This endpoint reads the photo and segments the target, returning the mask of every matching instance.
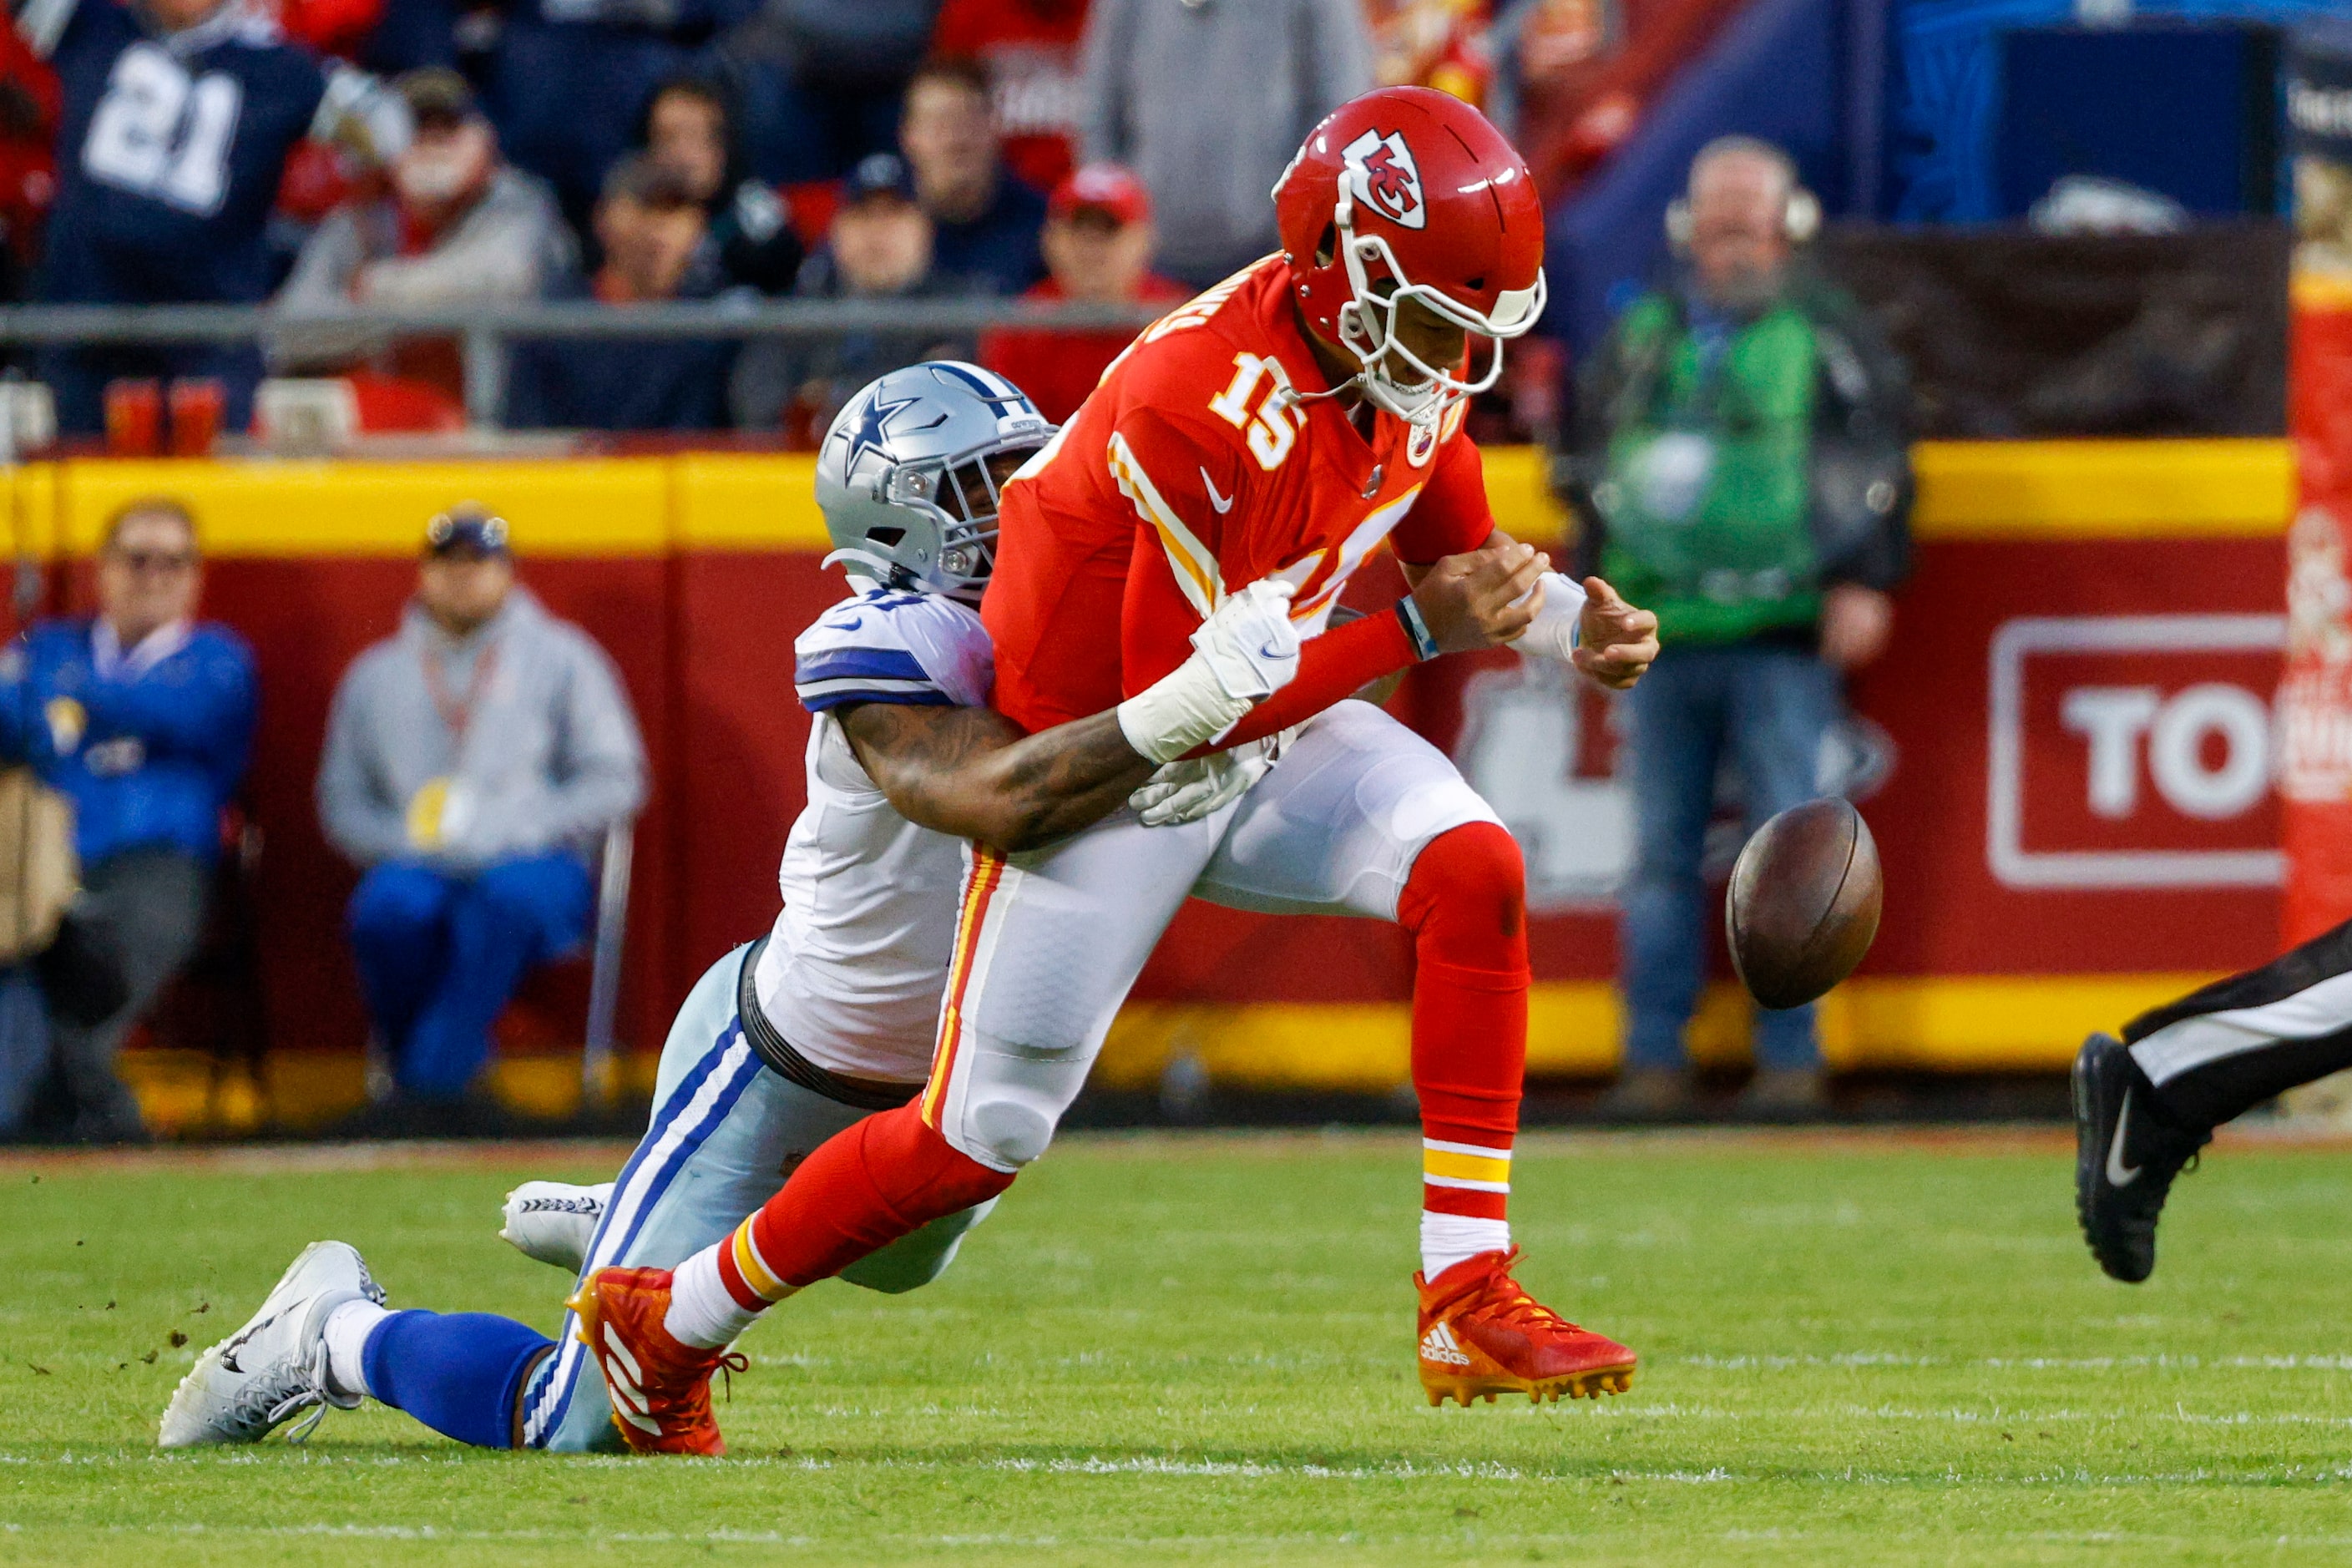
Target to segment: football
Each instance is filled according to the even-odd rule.
[[[1735,969],[1750,994],[1767,1009],[1790,1009],[1817,999],[1847,976],[1868,952],[1880,921],[1883,889],[1878,854],[1868,826],[1849,801],[1834,797],[1813,800],[1773,816],[1745,845],[1735,865],[1727,897],[1727,927]]]

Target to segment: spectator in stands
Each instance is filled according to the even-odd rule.
[[[1161,238],[1158,263],[1169,275],[1199,289],[1278,247],[1269,191],[1307,132],[1330,110],[1374,86],[1370,31],[1360,0],[1285,0],[1273,4],[1162,4],[1158,0],[1094,0],[1084,48],[1084,157],[1135,169],[1152,195]]]
[[[489,1058],[491,1026],[529,970],[575,947],[585,938],[593,898],[588,856],[610,827],[635,814],[646,795],[646,757],[632,711],[609,657],[579,627],[556,619],[516,581],[506,521],[470,504],[436,517],[427,527],[416,595],[396,635],[365,651],[346,672],[334,700],[317,789],[320,818],[330,841],[364,872],[349,907],[351,938],[378,1041],[391,1057],[400,1100],[393,1120],[447,1127]]]
[[[761,0],[753,17],[725,35],[719,48],[742,90],[743,127],[755,174],[780,185],[836,178],[873,153],[896,148],[901,100],[908,79],[928,49],[940,0]]]
[[[1633,302],[1589,365],[1565,469],[1584,564],[1659,615],[1665,652],[1627,702],[1637,863],[1622,899],[1623,984],[1628,1012],[1627,1070],[1606,1107],[1623,1118],[1675,1117],[1690,1107],[1683,1037],[1703,985],[1704,844],[1721,762],[1738,778],[1748,826],[1838,786],[1823,771],[1824,742],[1840,710],[1839,675],[1871,662],[1889,641],[1892,590],[1907,570],[1909,495],[1906,373],[1859,307],[1811,271],[1795,250],[1818,216],[1787,155],[1761,141],[1728,136],[1703,148],[1668,225],[1685,262],[1674,282]],[[1741,1110],[1763,1119],[1811,1115],[1827,1104],[1811,1007],[1758,1016],[1755,1074]]]
[[[52,993],[48,1022],[54,1075],[77,1142],[109,1143],[144,1141],[140,1107],[113,1068],[122,1041],[198,946],[211,873],[222,843],[221,816],[245,774],[257,710],[253,655],[228,627],[194,620],[202,579],[196,526],[180,501],[156,497],[128,503],[109,522],[95,566],[96,616],[38,622],[9,660],[0,692],[0,752],[30,763],[41,780],[70,801],[83,890],[68,919],[91,934],[110,972],[110,1005],[95,1020]]]
[[[54,62],[65,90],[57,201],[49,224],[40,296],[48,301],[102,304],[261,301],[275,283],[265,230],[290,152],[308,135],[342,137],[372,157],[395,156],[406,141],[406,115],[397,98],[349,69],[328,70],[240,0],[143,0],[135,9],[116,0],[63,0],[27,10],[30,41]],[[147,349],[58,349],[41,355],[43,376],[56,391],[62,429],[89,434],[103,429],[103,387],[112,376],[216,376],[226,384],[227,427],[243,428],[260,367],[257,351],[242,345]]]
[[[900,138],[921,205],[933,222],[935,266],[997,294],[1018,295],[1045,276],[1038,238],[1045,215],[1045,197],[1003,167],[999,135],[985,68],[971,59],[934,58],[919,68],[908,86]]]
[[[1072,172],[1076,161],[1082,89],[1078,57],[1087,15],[1087,0],[943,0],[931,48],[940,56],[975,59],[985,68],[1006,165],[1018,177],[1038,190],[1052,191]]]
[[[406,74],[394,84],[411,111],[415,132],[409,146],[391,163],[388,193],[348,203],[335,210],[309,238],[277,304],[288,315],[348,309],[354,304],[399,307],[530,301],[569,285],[578,265],[576,247],[545,184],[500,162],[495,132],[462,76],[446,68],[427,68]],[[325,333],[314,327],[273,343],[273,357],[285,361],[349,360],[373,346],[342,331]]]
[[[970,284],[933,268],[931,224],[917,199],[912,178],[903,160],[891,153],[876,153],[864,160],[845,181],[825,247],[804,265],[797,293],[801,298],[872,300],[947,300],[969,295]],[[797,437],[822,430],[853,392],[889,370],[937,357],[969,358],[971,344],[957,335],[920,331],[858,331],[816,342],[758,341],[746,346],[737,363],[730,397],[739,426],[762,430],[786,429]]]
[[[728,424],[727,384],[737,347],[731,339],[529,340],[516,345],[510,362],[507,422],[518,427],[688,431],[722,428]],[[592,298],[613,307],[721,297],[725,283],[706,247],[708,226],[704,208],[679,174],[642,153],[614,166],[595,212],[595,231],[605,259],[589,285]]]
[[[692,69],[712,36],[752,16],[760,0],[517,0],[502,9],[493,69],[485,93],[508,155],[520,166],[551,183],[567,219],[576,229],[588,230],[608,172],[629,152],[644,107],[661,83]]]
[[[1190,291],[1150,270],[1154,235],[1149,199],[1139,179],[1116,165],[1090,163],[1064,180],[1052,195],[1042,243],[1051,276],[1023,297],[1045,301],[1074,300],[1106,304],[1181,300]],[[1135,334],[1132,329],[1067,332],[1000,327],[982,336],[980,362],[1021,386],[1050,421],[1066,423]]]
[[[643,138],[646,152],[681,177],[707,214],[707,241],[727,279],[772,296],[791,291],[805,255],[790,222],[788,207],[772,186],[750,175],[741,165],[727,91],[711,79],[689,76],[672,79],[658,89],[647,107]]]

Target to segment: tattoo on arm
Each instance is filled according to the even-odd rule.
[[[866,702],[840,710],[845,732],[859,763],[893,805],[911,822],[1004,851],[1020,850],[1081,829],[1114,810],[1154,772],[1154,764],[1133,751],[1110,711],[1028,735],[992,710]]]

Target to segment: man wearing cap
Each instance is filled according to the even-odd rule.
[[[1118,164],[1097,163],[1082,167],[1062,181],[1050,198],[1047,220],[1041,239],[1050,276],[1025,293],[1024,299],[1045,301],[1076,300],[1098,303],[1176,302],[1189,294],[1182,286],[1150,270],[1155,238],[1149,198],[1139,179]],[[1026,390],[1046,417],[1056,424],[1066,424],[1136,333],[1126,328],[1086,332],[995,328],[982,338],[981,363]]]
[[[938,270],[933,251],[934,225],[919,202],[913,175],[905,159],[883,152],[861,159],[845,181],[825,246],[804,265],[794,293],[800,298],[874,300],[910,300],[964,297],[974,291],[971,280]],[[882,374],[931,358],[971,358],[970,342],[937,331],[855,331],[812,342],[763,339],[746,345],[737,362],[730,395],[737,425],[746,429],[822,431],[849,395]]]
[[[503,163],[495,132],[462,76],[447,68],[430,67],[406,73],[394,83],[414,121],[413,140],[389,166],[389,194],[350,201],[331,213],[308,239],[278,302],[289,314],[348,309],[354,304],[400,307],[535,300],[567,279],[578,266],[576,247],[546,184]],[[278,344],[278,358],[335,355],[339,347],[316,341],[315,330]]]
[[[428,526],[416,594],[396,635],[365,651],[346,673],[334,700],[317,792],[322,825],[331,843],[363,870],[348,912],[353,949],[377,1038],[392,1057],[399,1098],[425,1116],[420,1131],[457,1107],[487,1063],[490,1027],[527,971],[581,942],[593,902],[586,851],[644,801],[646,766],[637,727],[609,657],[579,627],[554,618],[515,578],[505,521],[470,504],[436,517]]]

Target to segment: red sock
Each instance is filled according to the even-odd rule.
[[[1424,1131],[1424,1214],[1499,1223],[1507,1219],[1510,1152],[1517,1126],[1526,1051],[1528,985],[1523,863],[1517,842],[1498,825],[1474,822],[1442,834],[1423,848],[1399,902],[1399,922],[1414,935],[1417,964],[1412,1018],[1412,1069]],[[1472,1236],[1477,1227],[1440,1226],[1439,1231]]]
[[[831,1276],[930,1221],[977,1205],[1003,1192],[1015,1178],[968,1159],[920,1120],[919,1101],[867,1118],[828,1140],[802,1163],[783,1187],[737,1229],[733,1244],[719,1248],[719,1277],[739,1306],[754,1311],[789,1292]]]

